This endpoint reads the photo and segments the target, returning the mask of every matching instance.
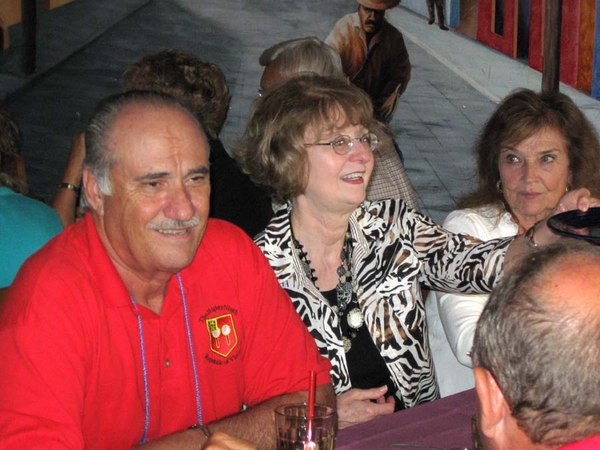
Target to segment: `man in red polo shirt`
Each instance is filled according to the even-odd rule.
[[[333,406],[335,400],[329,377],[330,363],[320,356],[314,342],[259,249],[243,231],[226,222],[208,219],[210,186],[207,140],[198,122],[187,108],[164,94],[134,91],[112,97],[100,103],[86,131],[86,156],[83,180],[85,197],[89,209],[84,219],[66,230],[26,262],[13,283],[0,312],[0,448],[129,449],[145,443],[144,448],[200,448],[213,431],[223,431],[256,444],[260,448],[275,448],[273,410],[278,404],[305,401],[310,370],[317,371],[317,401]]]
[[[600,247],[569,239],[527,256],[518,268],[507,274],[491,296],[480,318],[474,340],[473,353],[474,370],[478,400],[478,426],[483,448],[493,450],[571,450],[600,449],[600,301]]]

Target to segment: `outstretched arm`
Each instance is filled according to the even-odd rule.
[[[279,404],[307,402],[307,390],[295,393],[274,397],[260,404],[250,408],[240,413],[218,421],[213,422],[207,426],[211,433],[222,432],[251,442],[261,449],[275,449],[276,445],[274,421],[274,410]],[[138,448],[146,450],[196,450],[201,448],[208,440],[204,432],[195,429],[190,429],[167,436],[148,443]],[[328,383],[317,388],[316,397],[316,403],[323,404],[335,408],[335,396],[332,385]],[[247,447],[240,447],[243,450]]]

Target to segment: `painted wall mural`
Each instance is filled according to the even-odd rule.
[[[471,37],[511,57],[520,59],[536,70],[541,71],[543,63],[544,15],[547,0],[445,0],[446,24],[458,31]],[[600,12],[596,0],[563,0],[562,5],[560,81],[585,92],[600,100]],[[428,18],[427,0],[403,0],[402,5]]]

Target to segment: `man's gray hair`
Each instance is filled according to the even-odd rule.
[[[297,74],[306,74],[310,73],[327,77],[344,78],[341,58],[335,49],[315,37],[305,37],[281,42],[263,51],[259,59],[259,63],[264,66],[274,62],[278,65],[280,75],[286,80]]]
[[[588,243],[567,239],[525,257],[519,266],[506,275],[492,294],[479,320],[474,340],[473,361],[475,367],[481,367],[490,372],[498,384],[519,426],[534,443],[558,446],[600,433],[600,316],[597,309],[587,315],[570,309],[559,302],[549,301],[552,277],[570,277],[568,272],[556,270],[567,257],[590,257],[600,263],[600,248]]]
[[[134,90],[110,96],[99,103],[89,121],[85,134],[86,155],[84,162],[84,167],[88,168],[95,177],[101,192],[105,195],[112,195],[112,189],[110,173],[113,166],[116,162],[109,138],[118,116],[128,105],[141,104],[151,107],[160,108],[168,107],[180,110],[189,115],[198,125],[201,130],[202,128],[193,111],[181,102],[168,94],[150,91],[138,91]],[[89,208],[89,204],[83,191],[82,202],[83,207]]]

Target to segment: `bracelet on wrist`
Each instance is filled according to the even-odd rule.
[[[535,232],[537,225],[541,222],[539,221],[527,230],[524,236],[525,242],[527,246],[533,248],[538,247],[538,243],[535,240]]]
[[[62,182],[58,184],[58,189],[67,189],[79,194],[79,187],[73,184],[65,182]]]
[[[207,440],[211,437],[212,433],[208,426],[195,424],[191,426],[190,425],[189,429],[198,430],[196,431],[202,432],[205,436]]]

